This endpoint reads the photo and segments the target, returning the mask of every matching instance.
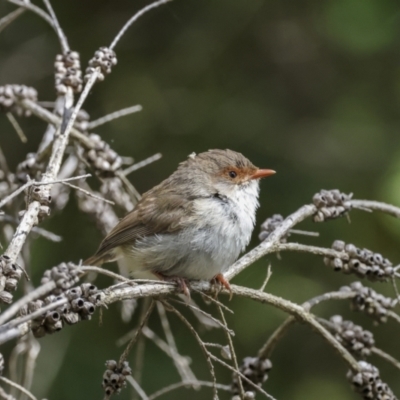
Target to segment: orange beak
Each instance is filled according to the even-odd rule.
[[[275,174],[276,172],[276,171],[268,169],[258,169],[255,173],[250,176],[250,179],[259,179],[267,177]]]

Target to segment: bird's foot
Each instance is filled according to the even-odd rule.
[[[231,287],[229,283],[224,277],[221,273],[219,274],[217,274],[212,280],[213,283],[218,284],[222,287],[226,288],[229,291],[230,295],[229,300],[231,300],[233,295],[233,293]]]
[[[174,282],[183,293],[183,294],[189,298],[191,297],[190,295],[189,284],[188,280],[184,278],[175,276],[167,276],[159,272],[153,272],[154,275],[161,280],[165,281]]]

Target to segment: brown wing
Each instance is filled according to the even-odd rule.
[[[86,265],[91,264],[98,264],[114,258],[111,254],[113,249],[122,246],[129,245],[133,245],[137,239],[149,235],[174,232],[186,227],[192,215],[192,203],[180,194],[174,193],[164,193],[160,197],[158,187],[157,187],[146,193],[134,209],[119,222],[101,243],[99,248],[95,255],[84,262]]]

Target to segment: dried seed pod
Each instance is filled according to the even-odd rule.
[[[360,372],[355,372],[350,370],[347,374],[347,378],[351,383],[355,391],[361,394],[364,399],[383,400],[397,400],[397,398],[390,389],[387,384],[382,381],[379,374],[379,370],[374,366],[364,361],[359,361],[358,363],[360,367]]]
[[[278,214],[274,214],[273,216],[265,220],[264,222],[261,226],[261,230],[259,236],[259,241],[263,241],[268,238],[269,235],[282,223],[284,219],[282,215]],[[282,239],[281,237],[281,242],[285,243],[290,235],[288,232]]]
[[[49,270],[45,271],[41,280],[41,284],[44,284],[52,280],[56,283],[57,287],[52,292],[57,295],[65,292],[65,290],[70,288],[74,285],[79,281],[78,273],[78,269],[76,265],[72,263],[62,263]]]
[[[364,329],[360,326],[355,324],[351,321],[346,321],[342,319],[342,317],[337,315],[330,318],[332,325],[332,330],[336,339],[346,348],[355,355],[363,357],[369,356],[371,354],[371,350],[375,344],[374,338],[372,333]]]
[[[4,303],[9,304],[13,301],[12,300],[13,297],[11,293],[7,291],[1,291],[0,294],[0,301]]]
[[[335,250],[347,253],[349,260],[345,261],[338,257],[325,257],[324,260],[325,265],[332,267],[336,271],[341,271],[345,273],[353,273],[360,277],[365,277],[372,281],[386,281],[394,276],[395,271],[390,261],[384,258],[378,253],[374,253],[367,249],[361,249],[352,244],[346,244],[342,241],[335,240],[331,247]]]
[[[62,55],[57,55],[54,65],[55,69],[55,88],[58,95],[64,95],[67,91],[67,87],[71,87],[76,94],[82,90],[82,75],[80,63],[80,58],[79,53],[74,51],[70,51],[66,54]]]
[[[351,205],[348,201],[352,199],[352,194],[345,194],[336,189],[332,190],[322,190],[318,193],[313,196],[313,203],[318,208],[313,218],[315,222],[322,222],[328,219],[334,219],[344,215],[351,210]]]
[[[268,359],[261,359],[258,357],[245,357],[242,362],[239,368],[240,372],[255,384],[259,386],[268,379],[268,373],[272,367],[272,362]],[[239,393],[238,376],[234,372],[232,380],[231,391],[233,395],[238,395]],[[242,385],[245,392],[249,392],[253,393],[254,389],[251,385],[249,385],[246,381],[242,380]]]
[[[344,286],[339,290],[346,292],[354,292],[355,294],[351,301],[351,308],[355,311],[362,311],[368,314],[376,321],[382,323],[387,322],[387,315],[389,310],[393,309],[397,302],[396,300],[382,295],[370,288],[364,286],[359,282],[354,282],[349,286]]]
[[[7,84],[9,85],[0,86],[0,111],[6,112],[10,112],[14,113],[18,116],[23,117],[29,117],[31,114],[31,112],[20,105],[20,102],[25,99],[26,100],[37,101],[37,93],[36,89],[24,85],[14,84]]]
[[[104,178],[110,177],[114,177],[117,170],[121,168],[122,164],[123,164],[122,159],[108,144],[101,139],[99,135],[93,133],[89,133],[89,138],[92,143],[93,147],[84,150],[82,156],[87,162],[96,172],[100,176]]]
[[[79,298],[83,295],[82,288],[79,286],[72,288],[67,291],[66,293],[66,297],[71,301],[75,299]]]
[[[100,81],[104,80],[105,75],[111,74],[111,68],[117,64],[117,60],[116,55],[114,51],[106,47],[102,47],[96,51],[93,58],[89,61],[89,65],[85,72],[84,79],[86,83],[97,67],[100,67],[101,72],[98,76],[97,80]]]
[[[63,313],[63,319],[67,324],[71,325],[75,324],[81,320],[79,314],[78,314],[74,312]]]
[[[110,360],[106,362],[106,370],[103,375],[103,380],[102,385],[104,389],[106,394],[111,393],[120,393],[121,389],[126,386],[126,376],[131,375],[131,369],[127,361],[125,361],[121,364],[119,364],[114,360]]]

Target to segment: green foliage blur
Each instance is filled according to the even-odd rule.
[[[260,167],[276,169],[278,174],[261,183],[261,204],[251,248],[256,245],[259,225],[274,213],[287,215],[311,200],[313,194],[321,189],[337,188],[358,198],[373,199],[400,204],[400,4],[393,0],[270,1],[252,0],[176,0],[147,14],[129,29],[116,48],[118,64],[104,82],[95,85],[84,107],[93,119],[127,106],[141,103],[143,111],[99,127],[96,131],[121,155],[132,156],[138,161],[158,152],[164,154],[161,160],[132,174],[130,178],[139,191],[144,192],[168,176],[188,154],[214,148],[228,148],[240,151]],[[122,350],[115,342],[137,324],[138,312],[130,323],[121,322],[119,306],[103,311],[101,324],[98,315],[89,323],[84,322],[42,339],[33,389],[38,398],[58,399],[102,399],[101,379],[106,359],[119,359]],[[347,367],[324,341],[306,326],[296,325],[278,346],[272,357],[273,368],[264,388],[278,399],[303,400],[358,400],[345,378]],[[53,65],[55,55],[60,52],[58,41],[50,27],[35,15],[28,11],[0,34],[0,84],[18,83],[37,87],[40,100],[54,100]],[[319,259],[307,255],[283,254],[280,260],[273,256],[261,260],[242,273],[233,282],[255,288],[261,287],[269,262],[274,272],[266,290],[299,303],[325,292],[332,291],[357,279],[333,272]],[[98,47],[109,44],[124,22],[147,3],[143,1],[54,0],[52,4],[73,50],[80,52],[83,67]],[[43,223],[43,227],[63,236],[63,241],[57,245],[36,237],[31,246],[32,259],[29,269],[33,282],[37,285],[44,270],[63,261],[78,261],[94,253],[101,238],[93,222],[79,212],[73,197],[66,209]],[[306,243],[329,247],[334,239],[340,239],[381,252],[395,263],[400,259],[400,222],[383,215],[352,211],[350,224],[344,219],[318,224],[305,222],[299,228],[322,232],[319,238],[291,238]],[[253,356],[286,316],[271,307],[235,298],[229,305],[236,312],[228,321],[234,330],[238,357]],[[347,301],[320,305],[314,312],[326,318],[338,313],[375,332],[377,346],[400,359],[399,328],[393,321],[376,328],[366,316],[350,312]],[[19,122],[30,139],[27,144],[21,144],[5,116],[0,117],[0,144],[12,169],[24,159],[27,152],[35,151],[46,125],[32,117]],[[142,384],[148,394],[180,379],[171,361],[150,342],[147,347]],[[210,380],[203,356],[185,327],[171,315],[171,321],[180,353],[191,355],[193,369],[200,379]],[[400,396],[399,370],[373,356],[370,361],[378,367],[384,380]],[[197,392],[181,389],[161,398],[211,399],[211,389],[204,388]],[[225,343],[224,333],[215,330],[202,333],[206,341]],[[231,374],[217,366],[217,375],[221,383],[229,383]],[[393,295],[391,285],[382,283],[373,285],[376,290]],[[3,0],[0,4],[0,17],[16,8]],[[153,315],[149,325],[162,336],[157,316]],[[129,388],[120,395],[120,400],[133,398]],[[96,281],[101,288],[111,283],[103,278]],[[212,311],[194,294],[195,301]],[[228,395],[221,391],[221,399],[229,399]],[[10,354],[11,346],[3,351]]]

